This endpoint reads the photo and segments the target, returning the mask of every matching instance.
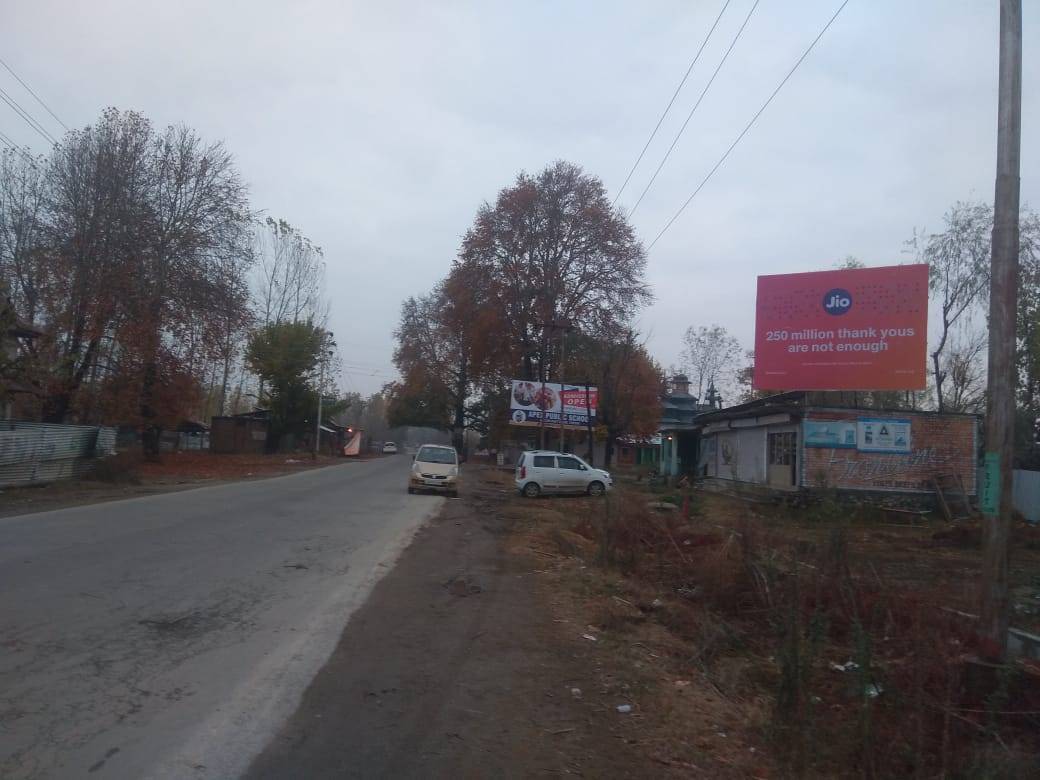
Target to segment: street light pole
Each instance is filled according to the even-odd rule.
[[[1022,0],[1000,0],[1000,22],[997,159],[991,265],[986,425],[985,430],[984,476],[981,505],[984,517],[980,620],[980,634],[986,641],[985,653],[1003,661],[1006,654],[1009,622],[1008,576],[1010,531],[1011,527],[1015,401],[1014,394],[1019,237],[1022,46]]]
[[[590,382],[586,379],[585,386],[585,395],[586,417],[587,433],[588,447],[587,454],[589,465],[594,467],[594,455],[593,432],[592,418],[590,398]]]
[[[546,326],[543,324],[542,333],[542,346],[541,353],[539,357],[539,373],[541,381],[541,390],[538,402],[536,405],[540,410],[539,423],[539,449],[544,450],[546,445],[545,428],[545,417],[547,411],[545,407],[545,389],[546,381],[545,354],[547,350],[547,344],[548,340],[546,332]]]
[[[331,332],[323,332],[321,338],[321,343],[319,355],[319,377],[317,411],[317,415],[312,458],[316,460],[318,457],[320,449],[320,442],[325,374],[326,357],[332,354],[331,347],[335,345]],[[328,339],[328,344],[326,341],[326,336]]]
[[[567,326],[565,324],[561,326],[561,350],[560,373],[559,379],[560,383],[560,410],[559,433],[560,440],[559,445],[559,452],[565,452],[564,406],[565,374],[566,348],[566,342]]]

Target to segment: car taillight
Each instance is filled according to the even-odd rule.
[[[526,466],[521,466],[520,471],[520,478],[525,480],[526,476]]]

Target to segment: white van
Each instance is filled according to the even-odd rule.
[[[550,494],[587,494],[593,496],[599,496],[612,488],[612,477],[607,471],[594,468],[575,455],[557,452],[536,450],[523,452],[516,463],[515,481],[517,488],[525,497],[534,498],[543,493]]]

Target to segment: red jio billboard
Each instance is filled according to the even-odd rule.
[[[754,388],[775,390],[918,390],[926,388],[928,265],[911,265],[758,276],[756,316]]]

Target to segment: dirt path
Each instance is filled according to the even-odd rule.
[[[468,467],[464,478],[462,499],[448,502],[444,512],[426,527],[350,621],[333,656],[310,685],[297,712],[253,764],[247,777],[521,777],[564,774],[621,777],[660,776],[635,753],[617,730],[626,717],[594,695],[599,682],[594,643],[556,623],[538,579],[537,562],[505,552],[511,522],[496,512],[504,489],[481,479],[482,468]]]

